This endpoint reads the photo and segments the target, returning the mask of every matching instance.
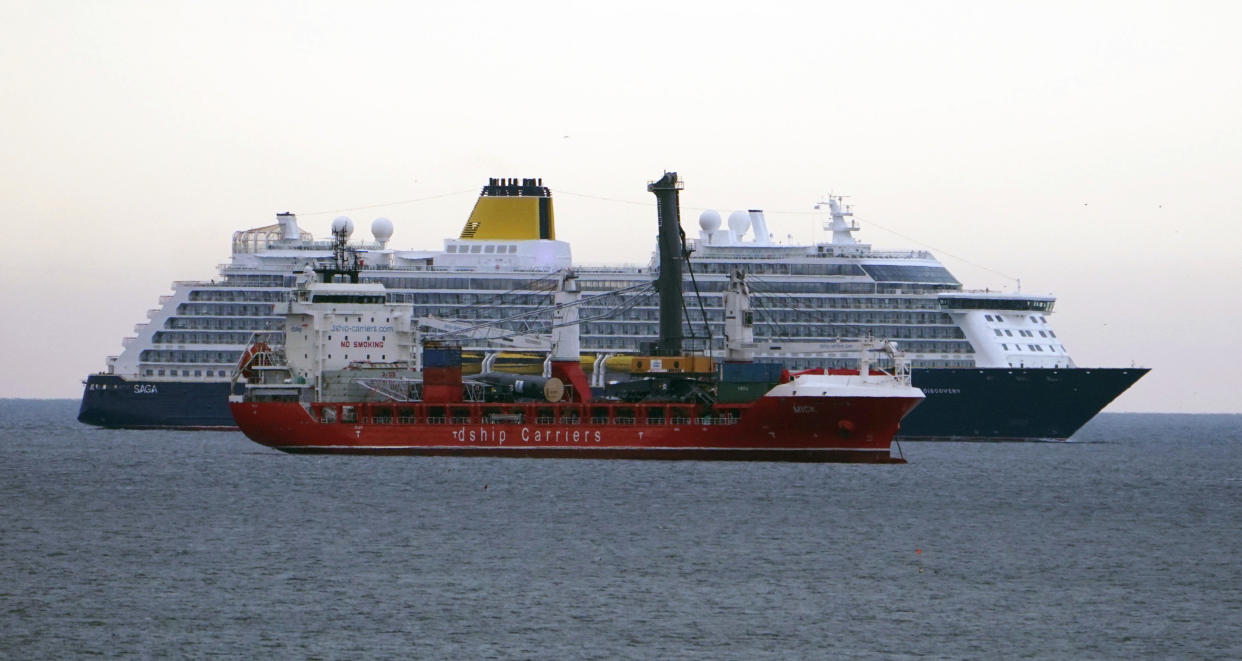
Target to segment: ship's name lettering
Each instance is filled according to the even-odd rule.
[[[793,406],[793,412],[800,414],[815,413],[815,407],[811,406]]]
[[[533,430],[524,426],[521,431],[521,437],[524,442],[545,443],[570,442],[601,442],[600,430],[583,430],[539,429]]]
[[[392,332],[395,328],[391,325],[365,325],[333,324],[330,329],[333,332]]]
[[[601,442],[602,438],[599,430],[587,430],[532,428],[524,426],[520,429],[519,436],[522,441],[528,443],[559,443],[563,442],[578,443]],[[482,443],[493,442],[503,445],[507,438],[506,430],[481,427],[470,429],[464,427],[451,433],[455,441],[470,443]]]
[[[962,392],[957,388],[921,388],[925,394],[959,394]]]
[[[156,384],[134,384],[133,391],[136,394],[158,394],[158,390]]]
[[[489,441],[493,441],[499,444],[503,444],[506,439],[506,431],[502,429],[489,429],[485,427],[480,427],[476,429],[468,429],[464,427],[451,433],[454,439],[460,442],[485,443]]]

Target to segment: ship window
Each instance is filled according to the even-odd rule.
[[[511,254],[516,254],[518,250],[517,246],[515,245],[512,245],[508,246],[508,252]]]
[[[203,376],[202,375],[202,370],[195,370],[194,376],[199,377]]]
[[[474,245],[470,247],[470,251],[472,254],[476,254],[481,252],[482,246],[478,245]]]
[[[145,370],[145,375],[150,376],[153,374],[153,370],[148,368],[148,369]]]
[[[1046,332],[1041,330],[1039,333],[1041,337],[1047,337],[1047,336]]]
[[[1054,332],[1050,330],[1048,332],[1051,338],[1056,338],[1055,332]]]
[[[996,336],[1002,336],[1002,331],[999,329],[993,329]]]
[[[1002,344],[1003,351],[1004,350],[1008,350],[1007,344]]]
[[[988,314],[990,315],[985,315],[985,319],[990,322],[994,320],[993,319],[992,315]]]
[[[902,265],[891,265],[870,264],[862,266],[863,271],[874,280],[878,282],[899,282],[960,285],[960,283],[942,266]]]
[[[1008,336],[1012,337],[1012,334],[1010,330],[1006,329],[1004,332],[1006,336]]]
[[[490,254],[495,253],[496,247],[495,245],[488,245],[486,246],[485,247],[484,252]]]
[[[453,245],[449,245],[447,246],[446,247],[446,253],[454,253],[456,252],[457,246]]]
[[[161,369],[160,368],[157,372],[158,376],[164,376],[165,374],[165,370]]]

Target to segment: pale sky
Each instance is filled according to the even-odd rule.
[[[271,223],[277,211],[298,212],[304,228],[324,237],[337,210],[386,205],[346,212],[363,229],[380,214],[394,221],[394,247],[436,249],[458,231],[488,177],[541,177],[555,192],[558,238],[569,241],[579,263],[647,262],[655,233],[654,206],[644,184],[670,169],[684,177],[683,226],[695,237],[698,209],[764,208],[774,235],[802,242],[826,240],[810,207],[827,192],[850,195],[865,240],[880,249],[931,248],[968,288],[1007,288],[1058,296],[1053,323],[1078,365],[1153,367],[1110,411],[1242,412],[1238,249],[1242,242],[1242,4],[1231,2],[507,2],[501,3],[235,2],[0,2],[0,204],[10,248],[0,260],[0,341],[12,350],[0,373],[0,397],[80,397],[84,376],[100,369],[175,280],[210,279],[228,258],[232,231]]]

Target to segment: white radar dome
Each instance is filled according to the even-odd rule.
[[[700,228],[704,231],[708,232],[712,232],[720,228],[721,222],[721,216],[716,210],[709,209],[704,211],[700,214],[699,221]]]
[[[352,220],[344,216],[335,218],[331,225],[331,230],[333,234],[335,234],[343,231],[346,237],[348,237],[352,234],[354,227]]]
[[[377,242],[384,244],[390,239],[394,231],[393,224],[389,219],[382,217],[378,217],[372,223],[371,228],[371,232]]]
[[[748,212],[743,210],[739,210],[731,213],[728,219],[729,228],[733,231],[736,236],[740,237],[749,229],[751,222],[750,216]]]

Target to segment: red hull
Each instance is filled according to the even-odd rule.
[[[230,405],[239,427],[251,440],[283,451],[301,453],[465,455],[537,457],[807,461],[901,463],[905,461],[891,456],[890,446],[901,419],[920,399],[904,397],[766,397],[750,404],[716,406],[705,416],[695,406],[682,404],[558,404],[554,405],[454,404],[315,404],[308,408],[293,402],[235,402]]]

